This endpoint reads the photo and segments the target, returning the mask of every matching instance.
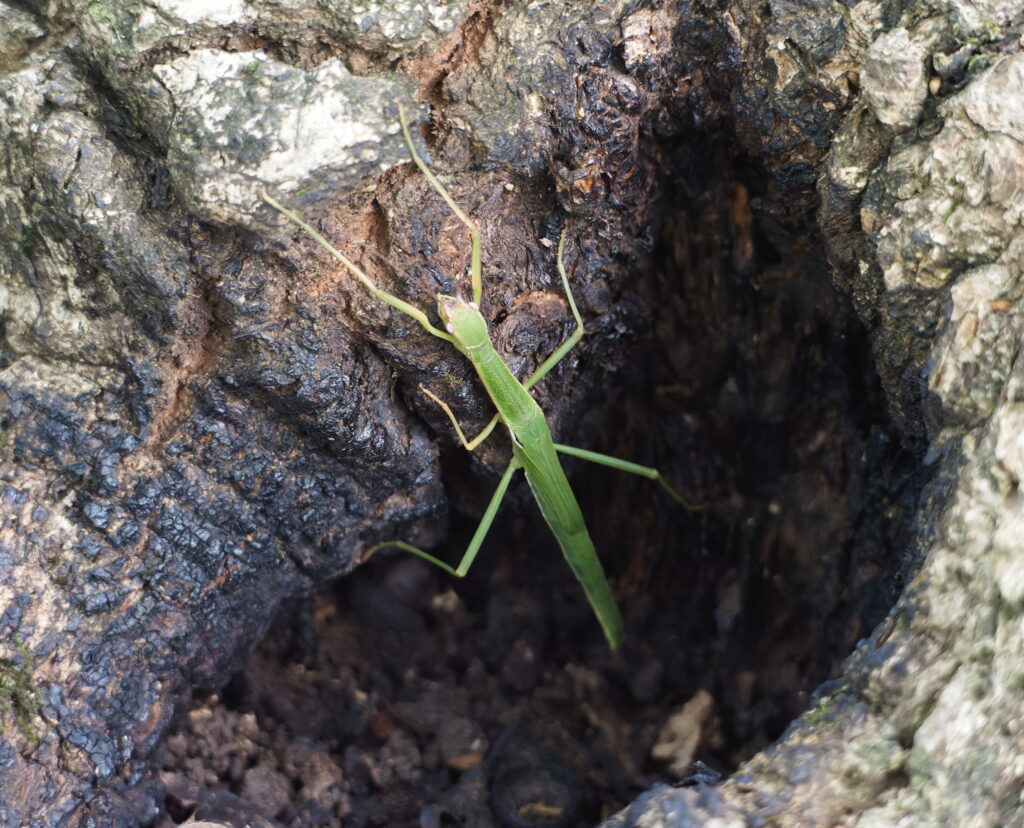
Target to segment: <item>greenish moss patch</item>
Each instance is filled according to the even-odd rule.
[[[10,659],[0,657],[0,717],[5,718],[8,713],[12,713],[18,728],[27,740],[34,746],[39,744],[39,736],[32,723],[38,713],[39,707],[38,692],[31,678],[31,661],[29,655],[23,646],[19,646],[20,658]],[[0,736],[7,730],[0,720]]]

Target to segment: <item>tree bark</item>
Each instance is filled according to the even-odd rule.
[[[815,2],[703,6],[501,2],[387,3],[359,15],[347,4],[259,3],[200,12],[181,4],[152,0],[129,7],[91,3],[0,7],[3,75],[0,79],[0,435],[0,824],[132,825],[151,818],[160,794],[146,760],[192,692],[219,687],[265,630],[278,605],[348,572],[372,544],[399,536],[425,546],[444,536],[448,502],[440,480],[439,450],[423,423],[446,435],[448,422],[416,388],[428,384],[472,430],[490,419],[488,400],[459,355],[371,298],[313,244],[293,237],[258,196],[265,189],[323,222],[383,287],[429,309],[436,293],[456,290],[470,258],[467,232],[407,164],[393,101],[402,100],[455,195],[485,230],[488,316],[513,370],[526,377],[567,333],[550,243],[566,226],[575,294],[591,324],[584,347],[561,370],[563,392],[538,390],[555,433],[595,432],[605,376],[635,369],[619,338],[655,321],[672,367],[712,375],[731,359],[731,330],[707,346],[674,343],[666,317],[630,278],[665,226],[685,252],[699,233],[671,221],[668,193],[700,176],[671,180],[658,161],[683,158],[698,136],[727,136],[731,155],[757,168],[761,192],[730,188],[731,268],[742,273],[752,215],[783,263],[820,269],[824,255],[866,329],[888,406],[905,447],[923,457],[931,481],[911,498],[913,540],[877,570],[913,575],[897,604],[784,736],[723,784],[654,790],[606,824],[934,825],[1019,822],[1021,641],[1024,433],[1020,360],[1020,204],[1024,202],[1024,121],[1009,102],[1024,99],[1021,15],[1012,5],[951,2],[941,14],[865,1],[851,7]],[[468,479],[500,469],[509,449],[489,441]],[[872,618],[869,598],[846,598],[857,618]],[[721,480],[703,481],[705,494],[724,501]],[[736,505],[716,510],[722,521],[743,519]],[[666,440],[685,446],[681,419]],[[830,559],[813,577],[837,578]]]

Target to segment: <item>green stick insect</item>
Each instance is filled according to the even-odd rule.
[[[558,457],[559,452],[657,481],[671,497],[685,507],[691,508],[655,469],[594,452],[555,443],[543,411],[528,391],[555,367],[584,335],[584,324],[575,303],[563,263],[565,232],[561,234],[557,254],[557,267],[577,328],[536,370],[524,384],[517,379],[493,346],[487,323],[479,309],[482,294],[481,233],[475,222],[458,206],[415,149],[403,111],[398,108],[402,132],[412,160],[471,234],[471,276],[472,302],[459,296],[437,295],[437,310],[445,329],[435,328],[423,311],[377,287],[367,275],[304,220],[264,192],[261,196],[267,203],[306,232],[350,272],[372,295],[415,320],[429,333],[450,343],[471,362],[498,413],[474,439],[468,440],[449,406],[426,388],[420,389],[445,411],[465,449],[472,450],[481,444],[501,421],[511,437],[513,455],[457,568],[403,541],[389,541],[373,547],[370,554],[386,546],[408,550],[459,578],[466,575],[475,559],[515,473],[522,468],[534,496],[569,565],[580,582],[612,649],[623,641],[623,621],[575,497]]]

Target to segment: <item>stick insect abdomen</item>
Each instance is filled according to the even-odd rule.
[[[466,351],[512,437],[514,458],[522,467],[543,516],[556,538],[568,563],[581,583],[611,645],[616,648],[623,638],[623,622],[601,564],[587,530],[582,513],[563,470],[543,411],[498,355],[488,337]]]
[[[587,529],[578,503],[570,487],[552,443],[537,451],[527,452],[514,440],[513,449],[515,457],[522,466],[541,513],[555,536],[566,560],[581,584],[611,646],[616,648],[624,638],[624,624],[603,568]]]
[[[528,449],[519,439],[513,439],[513,454],[522,467],[542,515],[555,536],[566,560],[581,583],[611,645],[616,648],[623,638],[623,622],[604,571],[588,533],[581,510],[564,472],[545,421],[543,438],[532,442]]]
[[[533,398],[507,366],[488,339],[466,353],[503,421],[515,435],[526,424],[538,418],[545,422],[544,430],[548,431],[542,410]]]

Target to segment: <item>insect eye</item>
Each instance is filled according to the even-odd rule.
[[[448,332],[452,334],[456,333],[455,332],[455,329],[453,324],[449,322],[450,323],[446,323],[445,327]]]

